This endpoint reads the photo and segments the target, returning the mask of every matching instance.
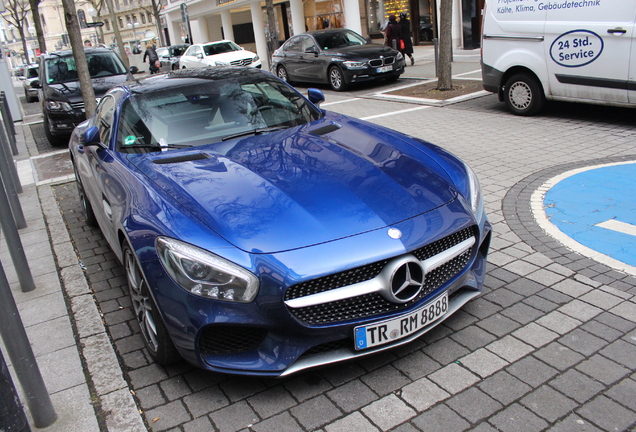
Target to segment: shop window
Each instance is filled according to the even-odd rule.
[[[148,22],[151,23],[153,22],[152,17],[153,17],[152,13],[148,12],[147,11]]]
[[[305,26],[307,31],[331,28],[341,28],[345,27],[343,8],[343,0],[331,0],[323,1],[309,0],[304,3]]]
[[[407,0],[371,0],[367,3],[368,23],[368,31],[370,35],[379,36],[384,30],[384,28],[388,22],[388,17],[393,14],[398,18],[400,13],[405,13],[410,16],[409,1]]]

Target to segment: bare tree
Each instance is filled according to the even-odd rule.
[[[85,52],[78,18],[74,2],[73,0],[62,0],[65,18],[65,23],[74,57],[84,103],[86,118],[90,117],[94,112],[97,106]]]
[[[21,40],[26,61],[27,64],[31,62],[30,56],[29,58],[27,43],[25,35],[25,25],[27,22],[26,18],[29,11],[29,0],[5,0],[6,14],[2,15],[5,21],[9,24],[14,26],[18,30]]]
[[[46,43],[42,27],[39,10],[39,4],[42,0],[29,0],[30,5],[33,19],[33,23],[36,33],[38,42],[38,46],[41,52],[47,52]]]
[[[271,56],[278,47],[278,42],[279,38],[276,26],[276,18],[273,4],[273,0],[265,0],[266,7],[266,11],[268,22],[268,36],[267,40],[268,52],[268,56],[272,57]]]
[[[437,90],[443,91],[452,89],[452,0],[440,0],[440,6],[439,59],[439,73]]]
[[[152,14],[157,31],[156,34],[159,38],[160,46],[165,46],[166,44],[165,38],[163,32],[161,28],[161,18],[160,14],[162,10],[163,5],[161,0],[150,0],[150,6],[144,6],[145,0],[138,0],[140,8],[148,13]]]

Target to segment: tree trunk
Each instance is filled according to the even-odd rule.
[[[41,0],[29,0],[30,5],[32,13],[33,21],[34,29],[35,27],[38,43],[38,47],[41,53],[43,53],[47,51],[45,38],[42,30],[40,14],[39,13],[39,4]]]
[[[440,0],[440,17],[439,52],[439,73],[437,90],[452,90],[452,16],[452,0]]]
[[[97,106],[92,82],[89,71],[81,34],[80,27],[75,7],[74,0],[62,0],[62,4],[64,9],[66,27],[69,37],[70,44],[74,55],[82,95],[84,103],[86,118],[89,118],[94,112]]]
[[[27,43],[25,36],[24,30],[24,26],[19,26],[18,28],[24,52],[26,61],[25,62],[26,64],[30,64],[32,62],[28,52],[28,48]]]
[[[276,24],[276,18],[274,9],[273,0],[265,0],[266,7],[266,11],[268,22],[268,30],[269,34],[267,39],[268,51],[268,58],[270,58],[273,53],[278,47],[278,34]]]

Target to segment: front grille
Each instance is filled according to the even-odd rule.
[[[74,109],[83,109],[84,107],[84,103],[83,101],[79,101],[79,102],[70,103],[70,106]]]
[[[267,330],[259,328],[223,325],[215,325],[205,328],[202,332],[199,343],[201,355],[242,353],[256,349],[267,335]]]
[[[380,67],[386,65],[390,65],[394,63],[395,62],[395,58],[391,56],[392,57],[384,57],[382,58],[369,60],[369,65],[372,67]]]
[[[244,59],[232,61],[229,63],[233,66],[247,66],[251,64],[252,63],[252,59],[251,58],[248,58]]]
[[[374,293],[327,303],[298,308],[288,308],[291,314],[302,322],[314,325],[336,323],[373,316],[393,311],[406,309],[449,281],[463,270],[469,262],[472,255],[472,248],[426,274],[425,283],[419,295],[408,303],[398,304],[390,302],[378,293]],[[380,273],[389,260],[383,260],[378,262],[339,273],[319,278],[292,286],[285,294],[285,301],[337,288],[372,279]],[[415,256],[421,261],[436,255],[473,236],[473,228],[470,227],[411,252]]]

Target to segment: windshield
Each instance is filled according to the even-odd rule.
[[[45,65],[46,81],[51,84],[69,82],[78,80],[78,75],[76,67],[75,58],[70,54],[64,56],[54,55],[46,60]],[[97,52],[86,54],[89,71],[91,78],[105,77],[115,75],[125,74],[126,70],[123,64],[117,55],[113,52]]]
[[[225,42],[206,45],[203,46],[204,53],[207,56],[225,53],[234,51],[238,51],[242,48],[230,41]]]
[[[335,49],[350,46],[364,45],[368,43],[365,39],[356,33],[351,31],[343,31],[341,32],[331,32],[320,34],[316,34],[315,37],[320,47],[326,50],[331,49]]]
[[[186,86],[170,87],[148,93],[134,94],[123,103],[117,140],[117,150],[124,152],[158,151],[159,147],[180,146],[192,146],[223,142],[236,135],[265,133],[275,129],[294,127],[314,121],[321,117],[321,112],[285,84],[273,78],[236,77],[234,72],[233,78],[216,81],[207,81]]]
[[[172,47],[170,49],[171,55],[175,57],[179,57],[182,56],[185,51],[189,46],[187,45],[182,45],[184,46],[180,46]]]

